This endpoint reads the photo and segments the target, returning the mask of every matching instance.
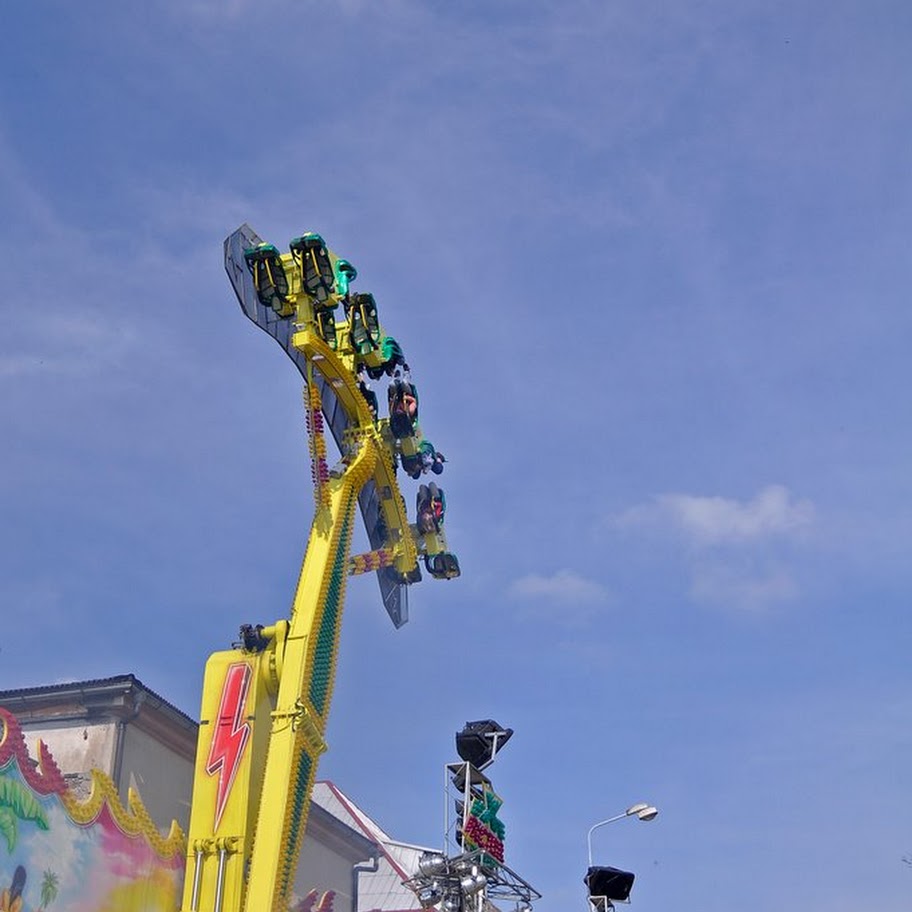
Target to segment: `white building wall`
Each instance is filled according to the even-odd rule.
[[[312,838],[309,834],[305,834],[298,869],[295,880],[294,892],[297,899],[303,899],[313,888],[319,892],[318,900],[328,890],[334,890],[333,912],[356,912],[352,896],[353,874],[351,861]]]
[[[36,758],[38,739],[44,740],[76,795],[85,797],[91,770],[97,768],[116,780],[124,802],[128,786],[137,790],[154,822],[165,831],[176,818],[186,833],[193,776],[188,738],[195,744],[191,723],[166,706],[162,713],[156,694],[135,687],[132,680],[104,679],[50,692],[40,687],[34,692],[8,692],[9,709],[20,711],[28,751]],[[404,912],[418,906],[413,894],[400,884],[413,870],[422,848],[394,842],[379,826],[329,783],[316,783],[314,800],[324,807],[322,820],[311,809],[293,892],[292,912],[325,912],[328,906],[319,904],[326,891],[333,891],[332,912]],[[315,890],[315,902],[297,905]],[[355,887],[355,865],[362,869]],[[353,892],[358,895],[357,909]]]
[[[31,727],[23,733],[31,756],[37,757],[37,741],[42,739],[50,750],[62,774],[88,774],[95,767],[110,775],[113,767],[117,738],[117,725],[112,722],[99,723],[66,721],[57,724],[51,723],[46,726]]]
[[[160,829],[168,829],[172,820],[176,820],[187,833],[189,822],[190,798],[193,781],[193,762],[183,757],[156,738],[140,730],[133,725],[128,725],[125,731],[120,768],[121,796],[125,802],[127,786],[138,791],[147,810]]]

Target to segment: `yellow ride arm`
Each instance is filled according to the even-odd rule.
[[[286,912],[293,885],[319,756],[325,749],[324,736],[332,693],[346,582],[348,573],[382,569],[381,592],[392,577],[393,591],[420,578],[417,567],[420,546],[426,555],[451,562],[431,572],[445,579],[459,574],[454,555],[448,554],[442,532],[416,539],[396,479],[395,444],[385,419],[375,419],[356,380],[360,363],[377,367],[379,353],[355,354],[349,324],[330,317],[342,299],[331,291],[331,271],[316,253],[317,235],[309,234],[292,241],[292,255],[279,255],[277,249],[264,243],[245,225],[226,240],[226,267],[245,314],[282,344],[305,378],[316,511],[289,618],[266,628],[243,627],[236,648],[212,654],[206,666],[188,842],[187,864],[181,912]],[[374,550],[349,560],[359,494],[368,485]],[[331,427],[344,459],[341,472],[328,469],[322,419],[321,387],[331,414],[345,418]],[[397,627],[404,622],[400,601],[390,602],[384,601]],[[314,300],[304,291],[302,270],[306,271]]]
[[[320,531],[320,516],[315,520],[298,584],[282,657],[277,704],[273,717],[262,792],[250,868],[246,908],[250,912],[283,911],[294,880],[319,755],[326,749],[323,739],[332,694],[352,534],[355,521],[358,492],[371,475],[378,453],[368,438],[341,479],[334,480],[330,488],[330,520],[327,532]]]
[[[294,880],[318,758],[325,748],[323,739],[330,706],[358,491],[372,474],[378,455],[378,443],[366,435],[343,476],[330,479],[328,511],[320,511],[314,519],[289,619],[262,630],[234,650],[216,653],[208,661],[204,684],[182,912],[284,912]]]

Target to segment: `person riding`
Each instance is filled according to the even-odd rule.
[[[416,480],[424,473],[430,471],[437,475],[443,472],[443,465],[446,461],[443,454],[435,450],[433,444],[426,440],[422,440],[418,445],[417,452],[413,455],[401,454],[402,467],[409,476]]]
[[[416,387],[409,380],[403,379],[397,370],[394,381],[388,386],[388,399],[390,419],[390,429],[395,438],[400,439],[414,435],[418,414],[418,395]]]
[[[433,481],[430,485],[420,485],[416,501],[417,523],[418,531],[422,534],[439,532],[444,519],[445,511],[445,498],[443,492]]]

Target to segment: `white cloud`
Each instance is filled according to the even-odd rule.
[[[511,583],[510,592],[512,596],[546,600],[552,602],[584,604],[588,605],[607,601],[608,593],[604,586],[594,581],[586,579],[568,569],[562,569],[550,576],[531,574],[520,578]]]
[[[583,577],[569,569],[562,569],[549,576],[530,574],[513,581],[509,588],[509,595],[521,605],[520,611],[527,620],[537,620],[547,615],[548,622],[561,624],[566,627],[577,628],[585,627],[594,617],[599,608],[610,601],[610,594],[606,587],[595,581]]]
[[[815,508],[810,500],[796,498],[782,485],[772,484],[762,488],[752,499],[740,500],[718,496],[702,496],[678,493],[657,495],[648,503],[637,505],[610,519],[610,525],[619,530],[640,530],[649,534],[668,535],[689,545],[676,558],[683,561],[690,579],[689,595],[693,602],[745,611],[755,611],[795,600],[800,592],[790,551],[805,536],[815,520]]]
[[[815,513],[813,504],[807,499],[796,500],[783,485],[768,485],[751,500],[743,501],[716,496],[700,496],[685,494],[668,494],[656,496],[651,503],[634,507],[615,518],[614,525],[623,528],[636,527],[668,529],[682,534],[695,545],[702,546],[755,542],[776,537],[794,537],[809,527],[813,522]]]
[[[734,608],[745,611],[759,611],[794,599],[798,593],[798,588],[790,573],[783,567],[761,569],[756,567],[741,567],[721,562],[709,562],[697,565],[692,570],[690,594],[694,601],[715,606]]]

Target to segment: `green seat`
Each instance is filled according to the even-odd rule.
[[[324,303],[334,291],[335,275],[323,238],[317,233],[308,233],[293,239],[290,243],[291,252],[301,271],[303,286],[306,292],[318,303]]]
[[[357,271],[353,265],[348,261],[344,259],[337,259],[335,266],[335,286],[338,294],[343,297],[349,294],[349,285],[357,278]]]
[[[273,309],[282,316],[290,316],[294,311],[294,307],[288,299],[289,287],[287,278],[278,249],[273,245],[264,243],[244,251],[245,262],[252,276],[258,300],[265,306]]]

